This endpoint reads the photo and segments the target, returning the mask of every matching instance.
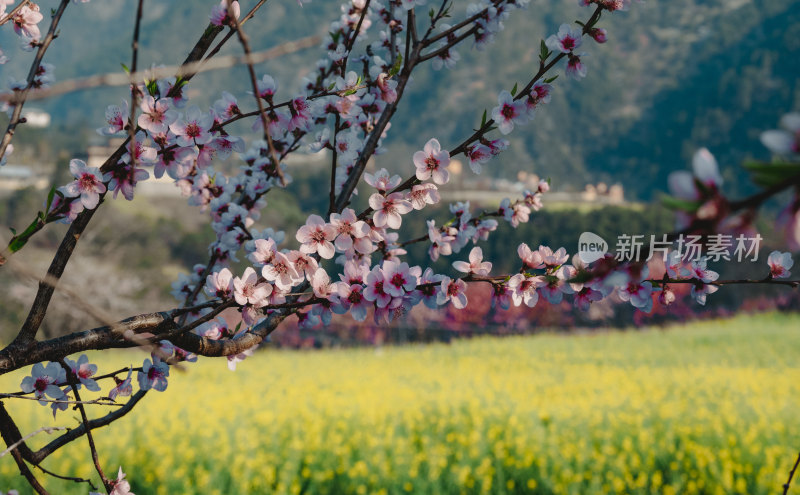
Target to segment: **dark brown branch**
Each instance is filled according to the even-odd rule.
[[[36,492],[41,495],[48,495],[48,493],[44,487],[40,484],[28,467],[21,453],[16,449],[11,452],[11,453],[21,473]]]
[[[134,347],[141,344],[126,339],[126,335],[135,335],[145,333],[160,334],[175,328],[175,324],[168,312],[139,315],[126,319],[112,326],[105,326],[79,332],[41,342],[32,342],[26,347],[24,352],[20,352],[18,347],[11,345],[0,351],[0,375],[27,365],[48,360],[52,361],[71,354],[92,349],[98,350],[123,347]]]
[[[86,424],[81,425],[56,438],[40,449],[35,452],[31,452],[32,459],[25,458],[34,464],[38,464],[55,451],[82,436],[86,433]],[[140,390],[132,396],[124,406],[109,413],[104,416],[88,421],[88,427],[90,431],[110,424],[126,415],[144,397],[147,392]],[[2,409],[0,409],[0,414],[2,414]]]
[[[113,348],[127,348],[153,344],[165,339],[190,352],[205,355],[203,349],[208,348],[215,349],[216,356],[234,354],[241,352],[241,344],[230,341],[216,341],[211,345],[208,339],[189,332],[196,327],[214,318],[225,309],[236,305],[230,300],[221,304],[212,312],[185,326],[179,325],[174,321],[174,315],[169,312],[161,312],[138,315],[121,321],[112,325],[103,326],[44,341],[31,343],[24,353],[15,352],[14,348],[10,346],[0,352],[0,375],[37,362],[56,361],[69,355],[90,350],[101,350]],[[277,310],[294,309],[315,304],[323,300],[312,297],[307,301],[282,303],[266,306],[264,310]],[[271,318],[276,326],[283,319]],[[260,336],[265,338],[272,329]],[[123,369],[110,375],[115,375],[127,369]],[[250,339],[248,347],[255,345]],[[99,378],[108,378],[108,374]]]
[[[346,52],[344,61],[342,65],[342,70],[341,75],[344,76],[346,69],[347,60],[348,60],[350,52],[352,49],[359,34],[364,20],[368,12],[371,0],[366,0],[364,5],[360,16],[355,28],[352,32],[352,36],[348,37],[345,43],[345,52]]]
[[[49,470],[43,467],[39,464],[35,464],[34,466],[46,474],[56,478],[68,481],[72,481],[78,483],[87,483],[92,490],[96,490],[96,487],[92,481],[88,479],[84,479],[79,477],[72,477],[68,476],[60,475]]]
[[[329,197],[328,218],[333,212],[336,200],[336,177],[338,154],[338,150],[336,144],[336,140],[338,135],[341,119],[339,113],[337,112],[334,123],[334,131],[332,139],[332,154],[330,176]]]
[[[57,251],[47,272],[47,280],[40,281],[38,290],[32,306],[26,319],[19,333],[10,346],[21,350],[33,341],[46,313],[48,306],[56,287],[56,283],[60,279],[81,235],[96,211],[96,208],[84,210],[70,226]]]
[[[246,57],[246,63],[254,96],[258,109],[263,128],[263,135],[268,147],[270,160],[282,186],[286,187],[286,180],[280,168],[280,164],[271,134],[269,131],[269,124],[266,112],[261,98],[259,92],[257,79],[251,58],[251,51],[248,39],[233,12],[232,4],[229,0],[228,5],[228,15],[231,19],[231,23],[237,34]]]
[[[478,12],[458,23],[452,26],[446,30],[426,39],[423,43],[424,46],[430,46],[431,44],[456,32],[460,29],[468,25],[473,23],[487,14],[488,8],[486,8]],[[441,17],[441,13],[443,12],[443,8],[446,2],[445,2],[440,9],[439,15],[436,18]]]
[[[783,485],[783,495],[787,495],[790,487],[791,482],[800,462],[800,455],[798,455],[798,457],[791,471],[790,472],[787,482]]]
[[[478,26],[473,26],[473,27],[457,36],[452,42],[449,42],[445,45],[431,52],[421,56],[419,61],[423,62],[441,55],[447,53],[450,49],[454,47],[462,41],[467,38],[475,34],[478,30]]]
[[[744,209],[758,208],[766,201],[776,195],[794,186],[800,185],[800,175],[796,175],[787,178],[781,183],[774,185],[748,197],[730,203],[729,206],[730,211],[738,211]]]
[[[173,338],[172,342],[183,349],[206,357],[218,357],[238,354],[259,345],[289,314],[276,314],[268,317],[253,329],[236,338],[229,340],[215,340],[189,333]]]
[[[373,155],[381,136],[395,112],[402,97],[411,72],[416,64],[419,56],[420,44],[412,52],[407,59],[398,79],[398,84],[396,89],[397,97],[394,102],[387,104],[373,130],[363,147],[362,151],[353,166],[353,170],[343,186],[342,190],[335,203],[334,211],[339,213],[349,204],[350,198],[358,182],[362,176],[369,158]]]
[[[131,103],[129,113],[129,122],[128,126],[130,149],[129,153],[131,162],[130,166],[134,176],[137,163],[137,148],[135,138],[137,130],[137,125],[136,116],[138,104],[138,96],[139,90],[138,86],[131,77],[130,89],[131,93]],[[143,0],[138,0],[137,12],[132,43],[132,55],[131,74],[137,73],[138,59],[139,35],[143,8]]]
[[[207,62],[211,58],[215,56],[224,45],[234,34],[236,30],[230,29],[225,35],[221,41],[211,50],[205,58],[203,62]],[[267,1],[265,0],[260,0],[239,22],[239,26],[244,24],[255,15],[256,11],[260,9],[262,5]]]
[[[90,450],[92,460],[97,471],[106,490],[110,492],[112,488],[110,481],[105,476],[99,461],[99,458],[89,424],[89,421],[79,394],[77,379],[69,365],[62,358],[59,362],[65,371],[69,383],[77,402],[75,407],[77,407],[81,416],[83,425],[86,430],[86,435]]]

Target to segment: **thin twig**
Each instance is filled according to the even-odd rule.
[[[55,431],[59,431],[70,430],[66,427],[42,427],[26,435],[6,448],[4,451],[0,452],[0,458],[1,458],[15,449],[27,440],[40,433],[44,432],[50,434]]]
[[[286,180],[281,169],[280,164],[271,134],[269,131],[269,122],[258,88],[258,83],[251,57],[251,51],[248,39],[233,11],[232,2],[228,0],[228,15],[233,28],[237,33],[241,45],[245,54],[248,71],[253,92],[258,108],[263,128],[263,136],[268,145],[269,155],[275,173],[279,179],[282,186],[287,186]]]
[[[318,45],[321,39],[317,34],[281,44],[269,49],[253,53],[250,57],[233,55],[220,57],[212,60],[204,60],[177,65],[161,67],[128,73],[120,72],[101,74],[68,80],[53,84],[47,88],[40,89],[26,97],[27,101],[39,100],[53,96],[100,87],[124,86],[132,83],[139,84],[147,81],[170,77],[183,77],[213,70],[225,69],[239,65],[246,64],[248,60],[255,64],[260,63]],[[0,93],[0,100],[13,104],[21,99],[16,93]]]
[[[73,477],[61,475],[48,470],[39,464],[34,464],[34,466],[46,474],[56,478],[68,481],[72,481],[78,483],[86,483],[90,486],[92,490],[96,490],[96,486],[94,484],[91,480],[78,477]]]
[[[783,495],[787,495],[792,480],[795,473],[795,472],[800,464],[800,455],[798,455],[798,457],[791,471],[790,472],[787,482],[783,485]]]
[[[86,414],[85,409],[80,397],[78,390],[77,380],[68,364],[62,358],[59,362],[64,369],[73,392],[77,401],[76,406],[80,412],[83,424],[86,430],[86,435],[90,449],[92,460],[97,471],[106,490],[109,491],[113,488],[108,478],[105,476],[99,461],[99,458],[89,424],[89,420]]]
[[[138,85],[131,79],[130,83],[131,99],[131,103],[129,113],[129,152],[130,158],[131,176],[135,178],[138,158],[137,153],[136,133],[137,129],[136,112],[138,105],[138,94],[139,90]],[[141,21],[143,10],[143,0],[138,0],[138,4],[132,43],[132,55],[131,74],[137,73],[138,59],[139,35]]]
[[[114,406],[119,407],[123,405],[113,402],[109,402],[102,399],[97,399],[89,401],[74,401],[68,400],[48,399],[32,397],[28,397],[23,395],[4,393],[0,393],[0,398],[13,398],[58,404],[72,404],[97,405]]]
[[[20,11],[22,8],[30,3],[30,0],[23,0],[5,16],[0,20],[0,26],[4,25],[12,19],[16,13]]]
[[[47,491],[38,481],[28,467],[24,459],[19,450],[15,449],[11,453],[21,473],[36,492],[40,495],[50,495]]]
[[[206,61],[215,56],[224,45],[233,35],[236,32],[232,29],[227,32],[223,38],[214,48],[210,50],[208,54],[204,60]],[[243,25],[250,19],[255,15],[256,11],[260,9],[267,0],[260,0],[243,18],[239,20],[239,24]]]

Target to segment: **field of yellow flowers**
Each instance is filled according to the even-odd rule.
[[[229,372],[224,361],[207,359],[172,372],[166,393],[150,392],[132,414],[108,428],[96,430],[96,441],[106,472],[114,473],[121,464],[136,494],[300,494],[580,493],[739,494],[780,493],[800,447],[800,316],[775,314],[696,323],[682,328],[563,336],[484,338],[436,345],[320,351],[265,351],[239,364],[237,372]],[[67,411],[54,422],[49,409],[30,401],[5,401],[24,434],[42,425],[77,425],[77,411]],[[93,476],[84,438],[45,460],[44,467],[61,475]],[[139,351],[122,351],[106,356],[92,356],[102,373],[130,364],[139,365],[146,355]],[[0,459],[0,491],[15,488],[28,493],[9,455]],[[88,493],[88,488],[35,473],[54,494]],[[23,374],[0,377],[0,391],[16,391]],[[50,439],[42,433],[31,442],[37,447]]]

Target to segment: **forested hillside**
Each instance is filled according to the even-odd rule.
[[[664,188],[668,171],[686,166],[693,150],[706,145],[718,156],[730,185],[742,176],[738,164],[746,156],[767,157],[757,140],[759,130],[775,126],[781,114],[799,106],[800,0],[650,0],[602,21],[611,36],[606,46],[586,46],[589,75],[582,83],[559,78],[552,103],[524,132],[513,134],[513,147],[485,173],[500,176],[522,168],[553,178],[555,187],[563,189],[598,180],[624,183],[628,197],[647,200]],[[484,109],[495,105],[497,92],[527,80],[534,68],[540,39],[554,31],[561,22],[569,22],[587,14],[574,0],[556,1],[533,0],[527,10],[513,13],[497,43],[482,52],[461,49],[462,61],[452,70],[421,70],[406,95],[408,102],[396,118],[387,143],[391,151],[382,165],[396,169],[410,164],[409,155],[433,135],[445,145],[454,145],[476,126]],[[60,35],[46,58],[56,65],[57,80],[118,70],[129,62],[134,2],[107,0],[68,8]],[[207,1],[208,9],[197,9],[197,2],[164,1],[146,3],[140,66],[179,63],[204,26],[213,1]],[[301,7],[291,0],[273,0],[247,28],[255,47],[264,48],[324,31],[339,9],[338,2],[319,0]],[[104,107],[126,96],[125,87],[75,93],[34,105],[54,113],[54,128],[68,133],[78,126],[97,127],[102,122]],[[322,51],[310,49],[260,65],[257,71],[272,74],[281,82],[280,95],[291,96]],[[244,67],[204,74],[193,82],[190,93],[200,105],[214,100],[222,88],[244,97],[248,84]],[[12,60],[0,68],[3,81],[24,76],[30,55],[14,48],[17,40],[5,35],[0,43]],[[195,31],[174,30],[177,19],[191,18]],[[463,17],[468,2],[454,1],[453,21]],[[71,142],[78,149],[89,137],[83,133]],[[238,43],[230,43],[223,53],[240,53]]]

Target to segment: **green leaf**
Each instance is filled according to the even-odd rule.
[[[13,237],[8,246],[9,251],[13,253],[19,251],[27,243],[29,239],[40,227],[38,216],[20,235]]]
[[[481,123],[480,127],[482,128],[485,124],[487,120],[487,110],[485,109],[482,116]]]
[[[146,87],[149,94],[149,95],[154,97],[158,94],[158,90],[157,83],[154,79],[150,81],[146,81]]]
[[[432,7],[429,12],[429,16],[432,21],[435,15],[435,11]]]
[[[12,234],[12,236],[16,236],[17,235],[17,231],[13,227],[9,227],[10,230]]]
[[[189,83],[189,80],[181,76],[178,76],[174,85],[175,88],[180,88],[184,86]]]
[[[121,65],[123,69],[126,74],[130,75],[130,70],[126,64],[122,63],[119,65]]]
[[[754,175],[752,177],[753,182],[762,187],[769,187],[776,186],[800,175],[800,163],[793,163],[781,162],[769,163],[753,161],[748,161],[743,163],[743,167]]]
[[[515,83],[514,87],[512,88],[511,93],[512,96],[516,96],[516,94],[518,90],[518,83]]]
[[[52,204],[56,194],[56,188],[57,187],[53,186],[48,193],[46,205],[45,209],[48,213],[50,211]]]
[[[800,174],[800,163],[788,163],[784,162],[772,163],[768,163],[752,161],[745,161],[742,166],[749,171],[755,173],[761,173],[775,175],[779,175],[785,177],[789,177]]]
[[[700,201],[693,201],[685,200],[670,196],[664,195],[661,199],[663,205],[667,208],[675,210],[679,210],[689,212],[694,212],[701,206],[702,202]]]
[[[556,80],[559,76],[557,73],[556,75],[551,78],[546,79],[545,78],[544,83],[549,84]]]
[[[544,40],[541,40],[540,45],[540,51],[539,58],[541,63],[544,63],[549,57],[551,53],[546,44]]]
[[[397,75],[400,71],[402,67],[403,60],[403,56],[398,54],[394,64],[390,70],[389,75],[391,77]]]
[[[770,174],[754,174],[751,179],[755,184],[765,188],[776,186],[784,182],[785,178],[776,175]]]

